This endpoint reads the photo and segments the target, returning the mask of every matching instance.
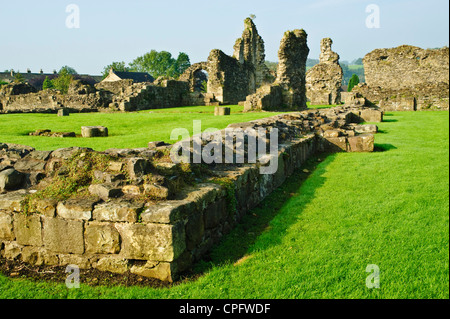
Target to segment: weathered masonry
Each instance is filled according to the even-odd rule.
[[[376,49],[365,56],[363,60],[366,80],[366,84],[360,84],[353,89],[354,94],[365,98],[369,105],[377,105],[382,109],[387,111],[418,110],[448,110],[449,106],[449,47],[438,49],[424,49],[407,45],[394,48],[388,49]]]
[[[268,132],[276,128],[278,132],[277,168],[275,174],[261,174],[260,169],[264,162],[220,165],[174,164],[166,155],[172,146],[159,142],[150,142],[148,148],[132,149],[115,149],[99,152],[84,148],[70,148],[51,151],[37,151],[30,147],[0,143],[0,251],[3,258],[14,259],[35,265],[63,265],[74,264],[82,268],[91,268],[118,273],[132,273],[167,281],[172,281],[199,259],[251,209],[259,203],[310,157],[318,152],[369,152],[373,150],[376,125],[359,125],[363,121],[381,121],[383,114],[374,108],[341,108],[316,111],[310,110],[282,115],[246,123],[231,124],[229,128],[245,130],[263,128]],[[55,188],[67,186],[74,182],[85,185],[64,198],[53,198]],[[197,169],[206,169],[202,174],[197,174]]]

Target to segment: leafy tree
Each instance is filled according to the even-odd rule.
[[[25,79],[21,73],[16,73],[14,76],[14,82],[17,83],[24,83],[25,81]]]
[[[359,77],[355,74],[353,74],[349,81],[348,88],[348,92],[351,92],[354,86],[357,86],[355,85],[359,84]]]
[[[207,81],[203,81],[201,84],[201,92],[206,93],[207,93],[207,86],[208,82]]]
[[[180,52],[178,56],[175,64],[176,66],[175,70],[178,75],[177,77],[182,74],[183,74],[185,70],[191,66],[190,60],[188,55],[186,53],[182,52]]]
[[[60,74],[64,71],[65,73],[73,75],[77,75],[78,74],[76,70],[73,68],[66,65],[64,66],[59,70],[58,74]]]
[[[74,78],[73,74],[69,73],[71,71],[65,68],[62,68],[59,73],[58,77],[52,80],[51,82],[53,86],[56,90],[58,90],[63,94],[67,94],[70,84],[73,80]]]
[[[161,76],[168,77],[178,78],[186,68],[190,66],[189,56],[185,53],[180,53],[177,59],[173,59],[171,52],[163,51],[159,52],[155,50],[153,50],[139,57],[138,57],[129,64],[130,68],[134,71],[139,72],[146,72],[150,74],[155,78],[157,78]]]
[[[107,77],[111,68],[116,71],[121,71],[119,72],[127,71],[127,69],[126,65],[124,61],[120,61],[122,62],[113,62],[110,64],[104,67],[102,74],[103,75],[103,79]]]
[[[53,84],[51,80],[49,80],[48,76],[46,76],[44,81],[42,85],[42,89],[44,90],[53,88]]]

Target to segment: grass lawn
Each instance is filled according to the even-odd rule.
[[[0,275],[0,298],[402,298],[449,298],[449,112],[394,112],[386,114],[386,121],[378,124],[380,131],[375,140],[378,153],[339,153],[311,160],[305,166],[312,172],[308,176],[300,170],[247,216],[211,253],[211,260],[198,263],[194,268],[202,274],[198,279],[185,281],[172,287],[159,289],[138,287],[92,287],[82,284],[80,289],[67,289],[64,283],[33,282],[23,278],[10,279]],[[368,264],[376,264],[380,270],[380,289],[368,289],[365,284],[368,274],[365,270]],[[154,116],[158,113],[129,114],[134,121],[140,116]],[[71,115],[68,120],[78,121],[78,115]],[[6,141],[3,126],[0,140]],[[34,123],[36,128],[44,128],[38,123]],[[129,129],[135,129],[133,123],[129,123]],[[239,121],[244,120],[244,115],[240,114]],[[113,115],[98,114],[106,118]],[[164,130],[161,122],[158,130]]]
[[[176,128],[187,128],[192,135],[193,120],[202,119],[202,129],[211,128],[224,129],[229,123],[244,122],[271,116],[281,113],[267,112],[243,113],[243,106],[231,106],[232,112],[230,116],[214,116],[214,107],[208,106],[191,107],[151,110],[129,113],[74,113],[67,117],[59,117],[54,114],[0,114],[0,142],[6,143],[13,143],[31,146],[39,150],[53,150],[58,148],[74,146],[87,147],[100,151],[110,148],[131,148],[146,147],[149,141],[164,141],[170,143],[176,142],[170,140],[170,132]],[[53,132],[74,132],[81,135],[81,126],[98,126],[96,125],[107,126],[109,133],[109,138],[65,138],[34,136],[29,136],[28,133],[41,129],[49,129]]]

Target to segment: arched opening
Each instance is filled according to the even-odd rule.
[[[197,92],[207,93],[208,74],[205,70],[201,69],[198,70],[193,73],[194,83],[194,91]]]

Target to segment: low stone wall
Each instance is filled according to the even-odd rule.
[[[91,268],[118,273],[129,272],[166,281],[173,281],[199,259],[251,209],[257,205],[310,157],[318,152],[334,152],[339,151],[362,152],[373,151],[375,126],[356,125],[362,121],[382,120],[382,112],[373,109],[338,108],[285,114],[252,122],[231,124],[229,128],[278,129],[277,170],[272,174],[260,174],[260,168],[266,164],[260,161],[254,164],[208,165],[209,177],[173,190],[173,180],[181,177],[180,164],[156,161],[172,147],[150,142],[151,148],[117,150],[113,149],[100,153],[84,148],[61,149],[50,152],[37,151],[32,148],[13,144],[0,144],[0,196],[0,249],[2,257],[21,260],[34,265],[76,265],[81,268]],[[91,162],[102,162],[96,155],[108,156],[101,169],[90,167],[84,173],[93,171],[93,178],[88,192],[74,197],[58,200],[48,196],[35,197],[32,202],[26,199],[56,181],[72,167],[81,172]]]
[[[449,110],[449,83],[439,83],[437,84],[429,85],[425,84],[405,89],[395,89],[376,87],[370,87],[364,83],[354,87],[352,92],[364,97],[366,100],[367,105],[376,105],[385,111],[409,111],[432,110]]]

